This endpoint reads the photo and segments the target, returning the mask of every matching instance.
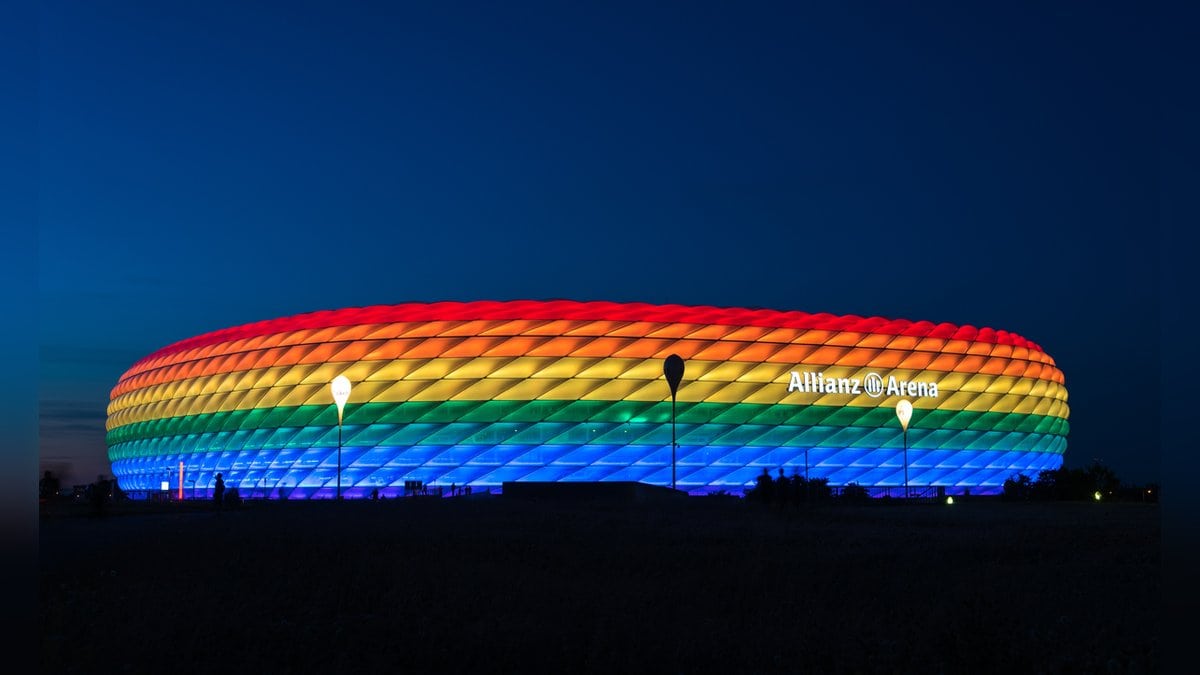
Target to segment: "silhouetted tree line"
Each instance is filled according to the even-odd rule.
[[[778,507],[815,502],[830,501],[832,493],[826,478],[814,478],[806,479],[795,471],[791,477],[784,476],[783,469],[779,469],[777,477],[773,478],[765,467],[762,474],[756,478],[756,486],[745,493],[747,499]]]
[[[1024,474],[1017,474],[1005,481],[1003,485],[1003,498],[1008,501],[1042,501],[1093,500],[1096,492],[1100,492],[1103,498],[1114,498],[1127,492],[1121,488],[1120,480],[1112,470],[1096,462],[1084,469],[1074,469],[1065,467],[1040,472],[1035,480]],[[1157,500],[1157,490],[1151,489],[1151,493]],[[1134,494],[1139,494],[1135,488]]]

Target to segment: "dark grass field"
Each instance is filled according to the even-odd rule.
[[[221,514],[186,505],[130,505],[97,519],[71,505],[44,508],[40,526],[41,661],[44,672],[259,672],[702,672],[1143,673],[1159,671],[1160,531],[1157,505],[1090,503],[1012,504],[984,500],[900,506],[828,506],[778,511],[732,498],[698,497],[663,504],[535,503],[497,497],[333,503],[249,503]]]

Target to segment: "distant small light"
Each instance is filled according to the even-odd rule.
[[[163,491],[169,491],[169,482],[167,481],[161,481],[160,485],[160,489]]]
[[[1094,498],[1096,501],[1100,501],[1102,497],[1102,495],[1100,491],[1096,491],[1095,493],[1094,491]]]
[[[946,504],[950,505],[954,505],[954,500],[952,496],[947,496],[946,503]]]

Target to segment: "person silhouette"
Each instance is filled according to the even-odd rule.
[[[46,470],[43,477],[39,483],[39,497],[45,499],[51,499],[59,496],[59,491],[60,481],[50,470]]]
[[[765,504],[770,504],[772,500],[773,481],[768,469],[764,467],[761,473],[756,480],[756,486],[753,491],[754,496]]]
[[[222,473],[217,473],[213,496],[214,502],[218,510],[220,510],[222,506],[225,489]]]

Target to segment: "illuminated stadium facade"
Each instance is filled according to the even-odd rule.
[[[178,489],[181,462],[185,497],[210,496],[217,472],[244,497],[331,498],[336,492],[339,425],[329,383],[344,374],[354,387],[343,414],[340,480],[344,497],[400,496],[409,480],[493,490],[508,481],[632,481],[671,485],[671,396],[662,368],[665,357],[675,352],[687,363],[677,402],[677,486],[692,492],[744,489],[765,469],[828,479],[831,485],[900,486],[905,482],[904,439],[894,411],[898,400],[909,399],[915,408],[907,437],[907,474],[911,486],[944,486],[947,492],[996,493],[1007,477],[1060,467],[1066,447],[1068,408],[1063,375],[1040,346],[1007,331],[947,324],[765,310],[597,302],[519,301],[390,305],[311,313],[220,330],[170,345],[133,364],[111,391],[106,437],[113,473],[126,491]]]

